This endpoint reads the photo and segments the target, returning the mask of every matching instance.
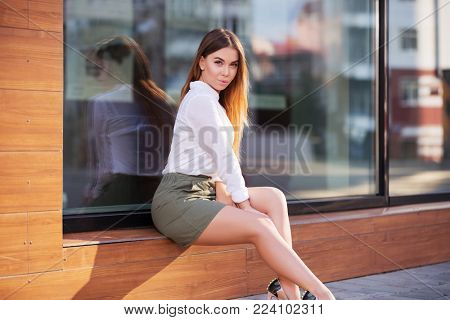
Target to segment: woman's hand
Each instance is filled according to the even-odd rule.
[[[224,183],[220,181],[216,181],[215,183],[216,193],[216,201],[217,201],[226,205],[232,206],[236,207],[236,206],[231,197],[231,195],[226,189],[226,187]]]
[[[251,203],[249,199],[246,200],[240,203],[237,203],[236,206],[241,209],[246,211],[260,213],[263,213],[255,209],[251,206]]]
[[[245,201],[238,204],[234,203],[231,197],[231,194],[226,190],[226,186],[223,182],[219,181],[216,181],[215,185],[216,189],[216,201],[223,203],[223,204],[239,208],[246,211],[260,213],[262,213],[252,207],[250,202],[249,199],[245,200]]]

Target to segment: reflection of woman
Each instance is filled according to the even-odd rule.
[[[127,37],[118,36],[100,43],[95,54],[102,68],[98,79],[113,88],[109,91],[96,96],[89,102],[88,123],[89,159],[92,178],[88,187],[86,198],[88,205],[94,206],[143,203],[147,202],[159,183],[162,166],[165,162],[164,152],[168,134],[164,130],[173,126],[175,110],[171,105],[166,95],[151,79],[149,63],[143,51],[135,41]]]
[[[156,228],[181,246],[186,247],[192,244],[203,245],[217,245],[253,243],[266,263],[279,274],[280,282],[272,282],[272,287],[280,283],[284,289],[277,292],[293,299],[301,299],[298,284],[309,290],[320,299],[334,299],[333,295],[326,287],[307,267],[292,248],[292,242],[286,200],[283,193],[278,189],[267,187],[246,188],[238,160],[238,152],[244,124],[247,120],[247,68],[242,45],[234,33],[220,28],[210,32],[203,38],[181,94],[181,101],[174,129],[173,139],[167,165],[163,171],[164,176],[154,196],[152,207],[152,216]],[[233,126],[239,128],[238,135],[234,135]]]

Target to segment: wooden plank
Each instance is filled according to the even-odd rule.
[[[19,274],[24,274],[28,272],[28,255],[27,232],[27,213],[18,213],[14,214],[0,214],[0,276],[7,276]]]
[[[376,272],[383,272],[405,268],[447,261],[450,259],[450,223],[427,226],[419,226],[412,228],[398,230],[394,230],[388,233],[386,241],[374,246],[375,248],[381,254],[376,256],[375,268]]]
[[[366,219],[372,218],[389,217],[397,215],[425,212],[438,212],[443,213],[448,212],[450,205],[450,201],[441,201],[443,202],[423,203],[417,204],[388,207],[374,208],[353,210],[347,211],[322,213],[290,216],[291,225],[304,224],[321,223],[343,221],[363,219],[370,221]]]
[[[294,216],[290,218],[293,231],[292,233],[293,241],[308,240],[317,239],[323,237],[335,237],[344,236],[352,234],[362,234],[374,231],[379,231],[404,228],[420,225],[432,225],[437,223],[450,222],[450,216],[447,209],[441,208],[434,210],[426,208],[419,210],[415,209],[414,212],[408,212],[404,209],[394,208],[389,215],[385,211],[381,211],[376,214],[372,213],[364,218],[361,213],[357,212],[343,212],[327,214],[318,214],[303,216]],[[410,205],[408,210],[413,210]],[[307,229],[301,227],[307,225]],[[347,213],[347,218],[343,217]],[[425,207],[421,204],[420,207]]]
[[[22,236],[27,234],[27,214],[22,212],[23,213],[5,214],[0,214],[0,235],[5,236],[10,236],[17,235]],[[25,236],[22,240],[26,240]]]
[[[29,275],[24,275],[22,276],[16,276],[0,278],[0,299],[3,300],[10,299],[8,298],[15,296],[16,292],[20,293],[21,289],[23,288],[29,283],[30,277]],[[38,294],[35,298],[39,296]]]
[[[102,244],[107,244],[129,242],[148,240],[160,240],[167,239],[164,235],[160,234],[156,229],[149,227],[144,227],[140,228],[116,229],[84,232],[72,233],[68,233],[64,234],[64,247],[75,247]],[[178,251],[178,254],[185,250],[187,249],[182,249],[182,251]],[[209,246],[212,247],[222,247],[220,246]],[[195,246],[198,248],[202,246]]]
[[[62,152],[0,152],[0,185],[0,213],[7,213],[29,211],[44,211],[61,210],[62,204]]]
[[[73,247],[93,245],[100,244],[100,243],[104,244],[128,242],[132,242],[142,240],[150,240],[167,239],[153,228],[134,228],[132,229],[125,229],[98,231],[70,233],[64,235],[64,247]]]
[[[27,0],[2,0],[0,3],[0,27],[5,27],[28,28],[28,5]]]
[[[245,250],[236,250],[197,255],[185,256],[179,258],[165,268],[163,272],[158,273],[149,281],[145,281],[139,288],[132,290],[122,298],[127,299],[182,299],[183,296],[186,299],[220,299],[220,297],[238,297],[247,294]],[[193,277],[186,283],[186,275]],[[162,265],[156,266],[159,270]]]
[[[63,88],[63,51],[62,34],[40,31],[0,27],[0,61],[0,88],[9,89],[56,91],[62,92]]]
[[[63,1],[59,0],[45,0],[41,1],[31,0],[29,2],[29,28],[33,29],[50,31],[59,32],[63,32]]]
[[[361,234],[373,232],[374,228],[372,220],[368,219],[360,219],[340,221],[335,221],[331,220],[331,222],[314,223],[302,225],[292,225],[292,238],[293,242],[299,241],[312,240],[323,238],[333,238],[343,236],[347,236],[350,234]],[[364,220],[364,224],[360,222]]]
[[[28,220],[29,261],[29,272],[45,272],[62,269],[62,211],[51,211],[49,212],[30,212]]]
[[[96,245],[64,248],[63,252],[64,258],[64,270],[80,268],[93,267],[110,266],[127,262],[140,261],[147,261],[165,258],[172,258],[184,256],[211,253],[232,250],[245,249],[251,245],[223,246],[192,246],[188,249],[184,249],[176,245],[169,239],[164,237],[157,240],[138,241],[119,243],[113,243],[106,245]]]
[[[58,271],[20,277],[0,278],[0,298],[7,299],[27,299],[39,297],[39,299],[182,299],[219,299],[225,297],[237,297],[246,294],[245,271],[245,250],[236,250],[216,253],[155,260],[150,263],[148,261],[128,263],[117,266],[89,269],[89,268],[66,271]]]
[[[27,233],[15,236],[7,235],[0,235],[0,276],[8,276],[20,274],[26,274],[28,271],[28,247],[26,239],[26,234]]]
[[[62,93],[56,92],[23,91],[13,90],[4,90],[0,89],[0,151],[27,151],[62,150]]]
[[[374,231],[385,231],[408,228],[414,228],[418,226],[432,225],[450,222],[450,215],[448,210],[444,210],[440,210],[430,211],[427,210],[388,216],[381,216],[373,220],[374,226]]]

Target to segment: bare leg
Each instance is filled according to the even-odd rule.
[[[276,228],[289,247],[289,248],[293,248],[292,243],[292,238],[290,224],[286,199],[283,193],[278,189],[270,187],[248,187],[250,197],[250,201],[253,208],[266,214],[271,218]],[[295,283],[286,278],[281,275],[278,275],[283,290],[289,298],[297,300],[301,298],[299,288]]]
[[[271,219],[266,215],[245,211],[231,206],[227,206],[220,211],[209,225],[194,243],[198,245],[221,245],[247,243],[253,243],[264,261],[278,274],[310,291],[320,299],[328,289],[324,285],[311,271],[303,262],[296,253],[285,241],[278,232]]]

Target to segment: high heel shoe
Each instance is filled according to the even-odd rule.
[[[307,290],[302,297],[302,300],[317,300],[316,296],[312,294],[312,293]]]
[[[280,297],[285,295],[283,291],[280,283],[277,277],[269,282],[267,289],[268,293],[267,294],[267,300],[280,300]]]
[[[286,294],[284,292],[282,288],[278,278],[276,278],[271,281],[270,281],[268,286],[267,289],[268,292],[267,297],[268,300],[287,300],[288,298]],[[300,286],[299,290],[300,289],[301,300],[317,300],[317,299],[312,293],[307,290],[303,290]]]

